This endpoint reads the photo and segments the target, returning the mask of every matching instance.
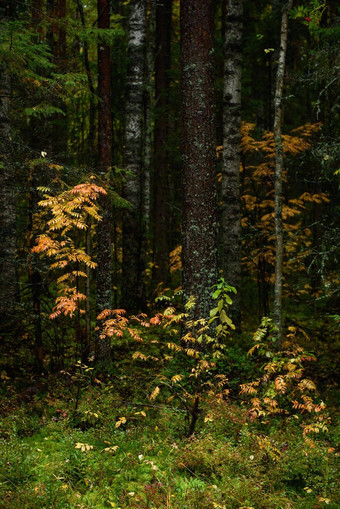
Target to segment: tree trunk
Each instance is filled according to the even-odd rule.
[[[142,172],[143,122],[143,98],[145,55],[146,21],[146,0],[133,0],[130,5],[128,55],[128,66],[126,86],[127,90],[126,100],[125,139],[124,168],[127,172],[125,178],[123,189],[124,198],[130,202],[132,208],[125,211],[123,223],[123,273],[122,306],[129,311],[136,311],[144,307],[144,283],[143,279],[144,263],[142,256],[142,243],[143,239],[142,220]]]
[[[13,170],[11,163],[12,158],[11,135],[11,130],[9,114],[10,112],[10,95],[11,87],[10,76],[5,61],[0,64],[0,190],[1,188],[0,199],[0,323],[4,326],[4,330],[11,329],[11,322],[15,315],[14,305],[16,300],[15,296],[17,288],[16,263],[16,209]],[[9,9],[9,2],[2,0],[0,2],[0,23],[4,25],[10,20]]]
[[[89,122],[88,145],[88,157],[91,163],[93,158],[94,146],[95,115],[95,110],[94,97],[95,95],[92,74],[90,68],[88,42],[86,38],[83,43],[83,55],[85,71],[86,72],[89,90]],[[83,5],[81,0],[77,0],[77,6],[82,26],[84,29],[86,26]]]
[[[275,150],[275,241],[276,247],[275,270],[274,303],[274,320],[277,331],[277,346],[280,347],[282,342],[282,297],[283,275],[283,227],[282,210],[283,188],[282,184],[283,160],[282,126],[283,118],[282,98],[283,92],[288,32],[288,17],[289,11],[292,7],[292,0],[288,0],[283,9],[281,27],[280,48],[277,72],[274,111],[274,128]]]
[[[67,69],[66,26],[66,0],[47,0],[46,4],[47,16],[51,21],[47,31],[46,38],[53,57],[53,62],[58,73],[65,73]],[[66,115],[55,113],[45,124],[43,130],[48,133],[47,140],[48,146],[45,147],[49,157],[63,162],[67,157],[68,151],[67,147],[68,137],[68,119],[65,101],[59,96],[54,96],[53,105],[64,111]]]
[[[241,88],[242,66],[242,35],[243,13],[243,0],[227,0],[225,20],[224,59],[224,87],[223,110],[223,153],[221,226],[220,224],[222,249],[221,258],[221,265],[226,282],[237,289],[237,294],[233,296],[233,304],[231,308],[231,315],[234,323],[239,330],[241,323],[240,293],[241,289],[241,260],[242,256],[241,231],[240,187],[241,139]]]
[[[98,44],[98,162],[99,172],[101,180],[104,185],[108,182],[111,163],[112,142],[111,139],[111,98],[110,75],[110,46],[101,41]],[[112,227],[111,220],[111,207],[108,195],[103,195],[100,200],[102,218],[97,227],[97,268],[96,272],[97,292],[96,310],[98,314],[104,310],[111,308],[112,285],[111,262],[111,249],[112,245],[111,232]],[[110,359],[110,338],[100,339],[98,334],[96,340],[96,361],[107,363]],[[110,26],[110,13],[108,0],[98,0],[98,29],[108,29]]]
[[[156,284],[166,281],[168,273],[168,257],[169,253],[168,242],[168,221],[167,204],[168,198],[167,194],[168,174],[168,150],[167,152],[169,122],[168,118],[169,114],[168,94],[169,90],[169,73],[171,54],[171,28],[172,0],[157,0],[156,13],[156,33],[155,78],[155,113],[154,136],[154,265],[154,281]]]
[[[42,331],[41,312],[41,299],[42,279],[37,262],[36,255],[32,253],[33,227],[33,217],[37,207],[37,197],[36,186],[35,169],[33,165],[30,170],[29,177],[28,212],[27,244],[28,264],[28,272],[32,298],[33,310],[34,336],[35,362],[37,371],[41,374],[44,370],[43,361],[44,360]]]
[[[144,84],[144,117],[145,121],[144,152],[142,191],[143,213],[143,219],[146,235],[150,232],[151,228],[151,175],[153,132],[153,121],[152,112],[154,100],[154,88],[153,84],[154,66],[154,60],[153,56],[155,41],[155,30],[154,30],[156,10],[156,0],[150,0],[148,6],[149,14],[147,23],[146,40],[146,58]]]
[[[212,286],[217,282],[217,219],[215,114],[214,85],[215,81],[214,70],[214,59],[213,4],[212,0],[184,0],[181,4],[181,68],[182,114],[183,166],[183,223],[182,227],[183,249],[182,254],[184,299],[192,295],[196,297],[196,305],[193,314],[194,318],[208,318],[212,304]]]

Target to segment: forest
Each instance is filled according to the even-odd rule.
[[[339,442],[340,244],[340,6],[333,0],[0,0],[0,509],[78,508],[205,509],[339,509]]]

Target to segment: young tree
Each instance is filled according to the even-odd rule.
[[[193,315],[197,318],[207,318],[212,307],[212,286],[217,281],[217,220],[216,209],[217,205],[215,160],[216,156],[215,125],[214,63],[213,0],[184,0],[181,4],[181,77],[182,99],[183,180],[183,223],[182,227],[183,247],[182,261],[183,265],[183,288],[185,299],[192,295],[197,299]]]
[[[143,133],[143,98],[145,55],[146,17],[146,0],[133,0],[130,4],[127,81],[126,86],[127,92],[126,97],[125,142],[124,165],[126,172],[123,190],[124,198],[130,202],[132,208],[125,211],[123,223],[123,271],[122,306],[128,310],[137,310],[144,306],[144,293],[142,247],[143,234],[142,225],[142,161]]]
[[[237,293],[233,298],[231,309],[234,324],[240,328],[241,316],[240,300],[241,280],[241,260],[242,256],[241,233],[240,184],[241,103],[242,52],[243,1],[244,0],[227,0],[224,29],[224,83],[223,106],[223,158],[222,181],[222,204],[220,229],[221,233],[221,265],[226,281],[237,289]]]
[[[283,8],[281,27],[280,48],[276,82],[276,86],[274,108],[274,130],[275,152],[275,229],[276,248],[275,269],[274,304],[274,320],[277,330],[277,342],[279,348],[282,341],[282,304],[283,268],[283,229],[282,210],[283,188],[282,183],[283,161],[282,124],[283,116],[283,108],[282,101],[284,81],[286,57],[288,32],[288,14],[292,7],[292,0],[288,0],[285,4]]]
[[[111,163],[112,142],[111,139],[111,100],[110,77],[110,46],[102,39],[98,44],[98,97],[99,101],[98,106],[98,163],[101,180],[108,182]],[[96,308],[98,314],[104,310],[111,308],[112,294],[111,251],[112,246],[111,233],[112,228],[111,221],[111,206],[107,195],[101,195],[100,204],[102,208],[102,221],[98,224],[97,231],[97,270],[96,274],[97,290],[97,299]],[[98,0],[98,29],[108,29],[110,26],[110,11],[109,0]],[[110,338],[101,339],[98,335],[96,342],[96,360],[106,362],[110,359]]]

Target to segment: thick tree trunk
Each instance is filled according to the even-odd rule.
[[[123,188],[124,198],[130,202],[132,208],[125,211],[123,223],[123,273],[122,306],[129,311],[135,311],[144,307],[144,283],[143,279],[144,267],[144,261],[142,257],[142,243],[143,239],[142,220],[142,172],[143,122],[143,98],[145,55],[146,23],[146,0],[133,0],[130,4],[127,83],[126,110],[124,167],[127,172]]]
[[[168,143],[169,113],[168,97],[169,87],[169,73],[171,54],[171,26],[172,0],[157,0],[156,13],[156,42],[155,46],[156,50],[155,61],[155,114],[154,137],[154,264],[154,281],[156,284],[166,281],[168,273],[168,256],[169,252],[168,243],[168,221],[167,204],[168,198],[167,194],[168,174],[168,154],[167,147]]]
[[[277,331],[277,346],[280,347],[282,342],[282,297],[283,275],[283,227],[282,210],[283,188],[282,184],[283,162],[283,155],[282,128],[283,114],[282,101],[284,81],[288,31],[288,15],[289,11],[292,7],[292,0],[288,0],[284,6],[282,15],[280,45],[279,59],[278,63],[276,85],[274,109],[274,128],[275,150],[275,241],[276,247],[275,270],[274,303],[274,320]]]
[[[217,224],[216,165],[215,113],[214,84],[215,80],[214,69],[213,4],[212,0],[184,0],[181,4],[181,72],[182,106],[183,174],[183,224],[182,228],[183,246],[182,258],[183,270],[183,287],[185,300],[192,295],[196,297],[196,306],[193,314],[195,318],[208,318],[212,303],[212,286],[217,280]]]
[[[14,181],[11,162],[12,158],[11,135],[11,130],[9,114],[10,112],[10,92],[11,86],[9,73],[4,62],[0,64],[0,187],[1,191],[0,196],[0,322],[5,328],[10,327],[10,323],[15,313],[14,306],[17,287],[16,266],[16,211]],[[9,12],[9,2],[2,0],[0,2],[0,31],[10,19]]]
[[[110,75],[110,46],[103,42],[99,42],[98,48],[98,164],[100,177],[104,185],[108,181],[111,164],[112,141],[111,140],[111,98]],[[100,204],[102,208],[102,221],[99,222],[97,229],[97,268],[96,273],[97,291],[96,310],[98,314],[104,310],[111,308],[112,290],[111,258],[112,238],[111,207],[108,195],[104,195],[100,200]],[[98,0],[98,29],[108,29],[110,26],[110,13],[108,0]],[[96,347],[96,361],[107,363],[110,359],[110,339],[100,339],[97,334]]]
[[[237,294],[233,296],[233,304],[231,308],[232,319],[239,330],[241,321],[240,293],[241,289],[241,260],[242,256],[241,235],[240,181],[240,169],[241,157],[240,150],[241,136],[240,132],[241,124],[241,88],[242,66],[242,34],[243,12],[243,0],[227,0],[225,20],[224,59],[224,87],[223,110],[223,151],[221,223],[220,227],[222,248],[221,257],[221,265],[226,282],[237,289]]]

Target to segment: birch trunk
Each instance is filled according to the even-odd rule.
[[[111,98],[110,75],[110,46],[102,41],[98,45],[98,162],[100,177],[103,182],[107,182],[111,164],[112,141],[111,140]],[[97,229],[97,268],[96,272],[97,292],[97,299],[96,304],[97,314],[106,309],[111,309],[112,284],[111,263],[111,249],[112,245],[111,232],[112,227],[111,220],[111,205],[108,196],[106,195],[100,199],[100,203],[102,210],[102,221],[99,222]],[[98,0],[98,28],[107,30],[110,26],[110,9],[108,0]],[[99,334],[96,339],[96,359],[100,362],[109,362],[110,358],[110,338],[100,339]]]
[[[196,306],[193,314],[195,318],[208,318],[212,303],[212,286],[217,280],[217,225],[216,162],[214,75],[214,61],[213,50],[214,46],[213,17],[214,12],[212,0],[184,0],[181,4],[181,68],[182,114],[183,164],[183,224],[182,228],[183,250],[182,254],[183,274],[183,287],[185,300],[192,295],[196,297]]]
[[[11,137],[11,130],[9,114],[10,112],[10,98],[11,86],[9,73],[6,67],[5,63],[0,63],[0,187],[1,191],[0,196],[0,321],[6,331],[11,328],[10,322],[14,317],[15,311],[14,309],[17,280],[16,273],[16,216],[15,193],[13,174],[13,169],[11,163],[12,156]],[[9,2],[2,0],[0,2],[0,30],[6,27],[6,23],[10,20],[9,7]]]
[[[129,311],[135,311],[144,307],[144,283],[143,279],[144,263],[142,256],[142,243],[143,239],[142,220],[142,172],[143,122],[143,100],[146,28],[146,0],[133,0],[130,4],[127,83],[126,110],[124,167],[127,172],[123,188],[124,198],[130,202],[132,208],[125,211],[123,222],[123,273],[122,306]]]
[[[283,120],[283,112],[282,101],[284,81],[287,45],[288,31],[288,16],[289,12],[292,7],[292,0],[288,0],[284,6],[282,16],[279,58],[277,72],[275,96],[274,109],[274,129],[275,151],[275,241],[276,247],[275,270],[274,301],[274,320],[277,331],[277,346],[280,347],[282,342],[282,298],[283,276],[283,231],[282,208],[283,191],[282,178],[284,160],[283,159],[282,124]]]
[[[231,317],[239,330],[241,321],[240,293],[241,289],[241,260],[242,256],[241,235],[240,182],[240,151],[241,137],[240,133],[241,123],[241,88],[242,66],[242,38],[243,16],[243,0],[227,0],[225,20],[224,59],[224,86],[223,109],[223,155],[222,188],[221,233],[222,250],[221,259],[221,266],[226,282],[237,289],[237,294],[233,296],[233,304],[231,308]]]

